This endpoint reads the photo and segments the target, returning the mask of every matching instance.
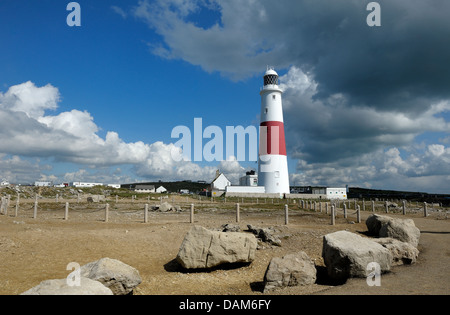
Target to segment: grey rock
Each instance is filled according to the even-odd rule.
[[[417,260],[419,254],[419,250],[415,247],[409,243],[400,241],[392,238],[378,238],[373,240],[388,249],[389,249],[393,257],[392,264],[393,265],[414,264]]]
[[[281,246],[281,240],[273,234],[275,232],[269,228],[263,228],[255,227],[249,224],[247,226],[249,231],[256,235],[257,239],[258,238],[263,242],[269,243],[269,244],[277,246]]]
[[[300,252],[287,255],[281,258],[278,257],[272,258],[269,264],[264,277],[264,292],[266,292],[277,288],[291,286],[300,286],[314,284],[316,280],[317,271],[313,262],[306,253],[300,251]]]
[[[81,277],[80,282],[81,286],[69,286],[67,283],[67,279],[49,280],[44,281],[27,291],[22,293],[21,295],[113,295],[112,291],[101,283],[97,281],[89,279],[90,278]]]
[[[341,281],[351,277],[366,277],[371,273],[367,269],[368,264],[374,262],[379,263],[382,272],[386,272],[390,270],[392,261],[392,255],[388,249],[370,239],[362,237],[354,233],[343,231],[339,231],[323,236],[323,247],[322,254],[329,276],[333,279]]]
[[[161,212],[165,212],[172,211],[174,209],[172,205],[166,202],[162,203],[159,207],[159,209]]]
[[[257,241],[254,235],[239,232],[231,233],[208,230],[200,226],[193,226],[186,235],[182,243],[176,259],[181,266],[187,269],[210,268],[218,266],[227,263],[245,263],[254,261],[257,244]]]
[[[138,286],[142,281],[138,271],[134,268],[118,260],[107,258],[103,258],[101,259],[87,264],[81,267],[81,276],[98,281],[107,287],[111,289],[114,295],[123,295],[132,294],[134,288]]]
[[[231,224],[225,224],[221,226],[222,233],[223,232],[240,232],[240,227],[239,225]]]
[[[389,237],[405,242],[409,243],[415,247],[417,247],[419,243],[420,237],[420,231],[415,225],[413,219],[400,219],[374,214],[368,217],[366,221],[366,225],[368,228],[370,234],[381,237]]]

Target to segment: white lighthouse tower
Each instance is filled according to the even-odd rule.
[[[290,189],[285,139],[284,124],[282,106],[282,95],[283,91],[278,87],[278,75],[273,68],[268,68],[264,76],[264,86],[260,92],[261,98],[261,110],[260,141],[258,171],[259,185],[264,186],[266,193],[290,194]]]

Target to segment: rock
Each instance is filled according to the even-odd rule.
[[[273,232],[270,228],[265,228],[253,227],[251,224],[247,225],[249,231],[256,235],[261,241],[277,246],[281,246],[281,240],[277,237],[272,234]]]
[[[49,280],[43,281],[38,285],[27,291],[22,293],[21,295],[113,295],[112,291],[101,283],[97,281],[87,278],[81,276],[80,282],[81,286],[69,286],[67,283],[67,279]]]
[[[405,242],[409,243],[415,247],[417,247],[419,243],[420,235],[420,231],[415,225],[413,219],[397,219],[386,216],[382,216],[375,214],[368,216],[366,221],[366,225],[368,228],[370,234],[381,237],[389,237]]]
[[[239,225],[231,224],[225,224],[221,226],[222,233],[223,232],[240,232],[240,227]]]
[[[371,214],[366,220],[366,225],[368,229],[369,234],[374,236],[378,236],[381,228],[383,224],[386,224],[391,218],[387,216],[384,216],[376,214]]]
[[[389,249],[393,257],[392,264],[393,265],[414,264],[416,261],[419,254],[419,250],[415,247],[409,243],[400,241],[392,238],[378,238],[373,240],[388,249]]]
[[[204,268],[210,268],[227,263],[245,263],[252,262],[255,257],[255,253],[257,245],[257,241],[254,235],[239,232],[231,233],[208,230],[200,226],[194,226],[186,235],[182,243],[176,259],[181,266],[187,269]]]
[[[87,198],[87,202],[92,202],[90,203],[94,202],[95,203],[102,202],[106,201],[106,199],[104,195],[93,195],[88,197]]]
[[[162,212],[166,212],[174,210],[173,209],[172,205],[166,202],[163,203],[159,206],[159,210]]]
[[[289,254],[281,258],[278,257],[272,258],[266,271],[264,278],[264,292],[280,287],[293,286],[299,286],[315,284],[317,271],[313,262],[306,253],[301,251],[293,254]]]
[[[132,294],[134,288],[138,286],[142,281],[138,271],[134,268],[118,260],[107,258],[103,258],[101,259],[87,264],[81,267],[81,276],[98,281],[107,287],[111,289],[114,295],[123,295]]]
[[[382,272],[386,272],[390,270],[392,259],[392,255],[388,249],[370,239],[362,237],[354,233],[343,231],[339,231],[323,236],[323,246],[322,255],[330,277],[338,281],[343,281],[350,277],[367,277],[371,272],[366,270],[369,263],[374,262],[379,263]]]

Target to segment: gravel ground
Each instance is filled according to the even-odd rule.
[[[382,276],[381,287],[369,287],[364,279],[352,279],[343,285],[333,285],[326,277],[321,256],[323,235],[340,230],[347,230],[358,233],[368,231],[364,223],[355,224],[356,218],[351,209],[349,219],[344,219],[340,212],[335,226],[331,226],[329,216],[324,213],[301,210],[295,205],[290,206],[289,226],[284,225],[284,212],[281,206],[255,205],[241,205],[240,226],[243,231],[248,224],[261,227],[273,227],[282,241],[281,247],[262,244],[257,252],[255,261],[249,265],[236,268],[217,269],[209,272],[186,272],[174,261],[185,234],[190,228],[188,206],[183,204],[183,212],[149,212],[149,223],[143,223],[143,204],[111,204],[108,224],[104,221],[104,205],[94,204],[72,204],[68,221],[64,220],[64,203],[41,204],[38,210],[38,219],[33,219],[33,201],[24,201],[20,208],[18,217],[13,217],[12,207],[7,216],[0,214],[0,295],[20,294],[44,280],[66,278],[71,271],[66,270],[67,265],[73,261],[81,265],[106,257],[117,259],[134,267],[139,271],[143,281],[135,291],[136,295],[262,295],[263,277],[271,258],[302,250],[313,259],[319,271],[318,281],[314,285],[281,289],[271,292],[270,295],[336,294],[449,294],[450,256],[450,223],[446,212],[433,211],[429,217],[423,218],[419,210],[406,216],[413,219],[421,231],[420,254],[416,265],[394,267],[391,273]],[[235,223],[234,204],[210,204],[196,205],[195,224],[216,230],[226,223]],[[367,211],[362,213],[363,221],[371,212]],[[398,214],[390,215],[404,217]]]

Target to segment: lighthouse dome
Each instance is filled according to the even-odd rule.
[[[278,85],[278,75],[276,71],[272,68],[268,68],[264,76],[264,86],[269,85]]]

